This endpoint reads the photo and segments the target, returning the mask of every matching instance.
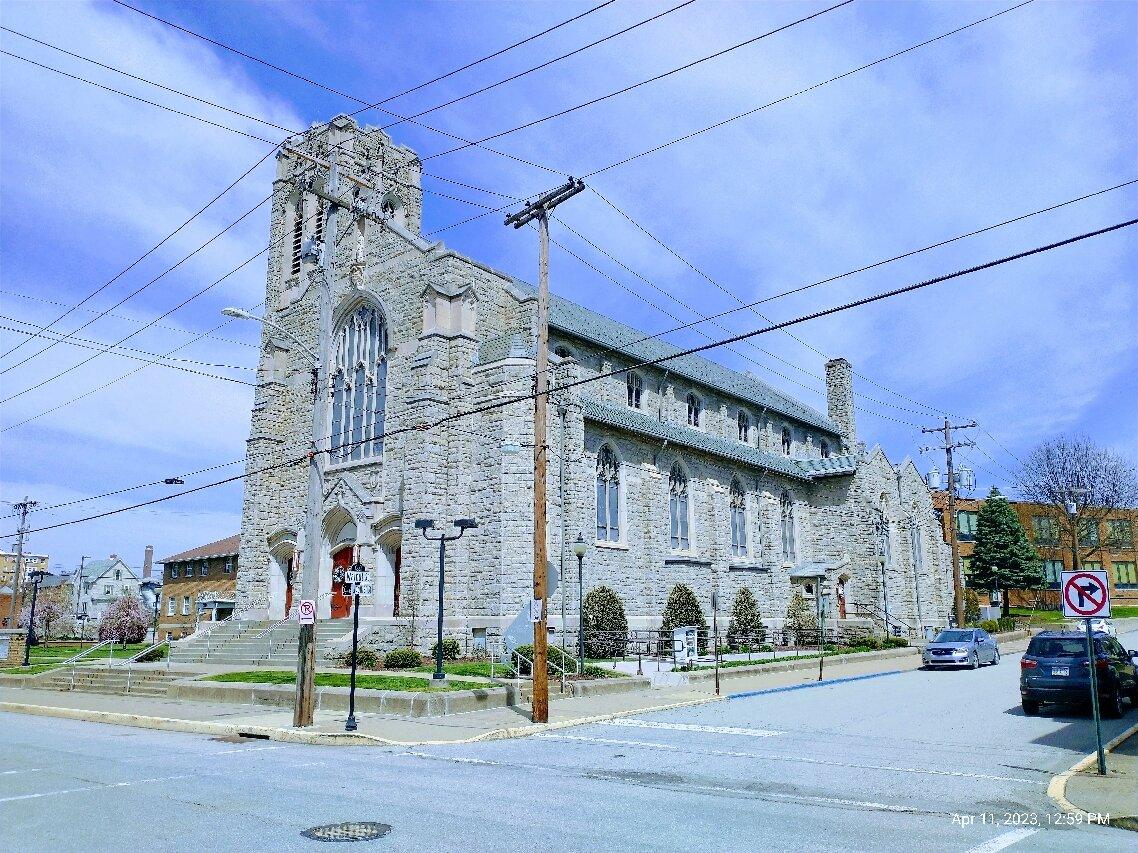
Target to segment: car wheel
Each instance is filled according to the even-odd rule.
[[[999,665],[1000,661],[1000,653],[998,649],[994,653],[992,663],[992,665]]]
[[[1121,691],[1117,690],[1103,703],[1102,714],[1105,718],[1116,719],[1122,717],[1125,709],[1123,697]]]
[[[1026,699],[1022,699],[1021,704],[1022,709],[1026,715],[1034,715],[1039,712],[1040,704],[1036,701]]]
[[[978,651],[973,654],[973,657],[970,665],[973,670],[978,669],[980,665]]]

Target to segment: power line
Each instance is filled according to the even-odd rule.
[[[400,124],[448,107],[496,88],[553,65],[634,30],[693,4],[696,0],[685,0],[679,4],[566,53],[487,85],[421,111],[383,126],[380,130],[387,130]]]
[[[163,272],[122,299],[108,310],[112,310],[152,285],[168,273],[207,247],[270,200],[271,195],[259,202],[196,249]],[[116,342],[113,346],[119,346],[139,334],[146,329],[180,309],[224,281],[268,248],[266,247],[235,269],[200,290],[180,303]],[[5,403],[33,390],[40,388],[99,357],[103,353],[99,352],[36,384],[25,388],[0,400],[0,403]],[[24,363],[34,356],[29,356],[23,360],[0,371],[4,373]],[[98,319],[100,315],[91,319],[67,336],[89,326]],[[35,355],[40,355],[61,341],[56,340]]]
[[[705,351],[884,300],[903,294],[1050,251],[1138,224],[1138,219],[1131,219],[946,274],[796,317],[792,319],[670,354],[551,387],[548,391],[549,395],[611,377]],[[87,517],[45,526],[26,532],[33,533],[85,522],[144,507],[243,479],[249,476],[309,460],[305,455],[264,466],[246,473],[130,506],[112,510]],[[432,429],[463,418],[534,399],[538,394],[532,393],[512,397],[441,417],[434,422],[399,428],[343,445],[343,449],[379,439],[384,440],[399,434]],[[13,534],[4,534],[0,538],[7,538]]]
[[[935,37],[883,57],[795,92],[702,128],[622,159],[583,175],[584,180],[690,139],[804,94],[931,44],[1030,4],[1035,0],[1025,0],[1023,2],[941,34]]]
[[[689,69],[702,63],[715,59],[733,51],[752,44],[770,36],[833,11],[853,2],[853,0],[843,0],[835,5],[811,14],[721,50],[649,78],[554,113],[455,147],[420,158],[424,161],[451,154],[471,146],[480,144],[523,130],[596,104]]]

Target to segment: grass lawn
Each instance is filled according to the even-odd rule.
[[[33,662],[45,663],[63,660],[77,654],[81,651],[92,648],[97,643],[86,643],[81,646],[77,643],[38,645],[32,647],[30,657]],[[115,645],[113,652],[114,659],[121,660],[132,656],[148,647],[150,643],[137,643],[139,644]],[[105,647],[93,652],[82,660],[101,660],[111,656],[110,647]],[[163,659],[166,653],[166,646],[158,651]]]
[[[444,692],[484,688],[488,685],[472,682],[450,681],[444,686],[435,685],[429,680],[411,676],[401,676],[358,673],[356,681],[357,688],[410,692]],[[210,676],[202,680],[258,684],[295,684],[296,672],[267,670],[228,673]],[[350,687],[350,675],[341,673],[316,673],[315,684],[319,687]]]
[[[19,666],[15,667],[0,668],[0,673],[6,674],[25,675],[33,675],[48,671],[56,668],[54,664],[34,664],[28,667]]]
[[[1018,618],[1026,618],[1030,616],[1032,623],[1059,624],[1065,623],[1069,620],[1062,615],[1061,611],[1037,609],[1033,612],[1030,608],[1012,607],[1010,611],[1010,616]],[[1138,607],[1132,606],[1113,606],[1112,611],[1112,618],[1138,618]]]
[[[491,678],[491,665],[489,661],[444,661],[444,672],[450,675],[484,677]],[[493,677],[498,678],[512,677],[512,668],[495,661],[493,673]],[[412,671],[422,673],[431,673],[435,672],[435,666],[431,664],[418,667]]]
[[[772,659],[769,657],[761,659],[756,656],[751,662],[745,659],[721,661],[720,668],[726,668],[761,665],[767,665],[805,659],[816,659],[820,656],[817,651],[804,651],[796,657],[783,656]],[[824,657],[832,657],[864,652],[889,650],[902,647],[890,647],[886,649],[873,649],[866,647],[849,647],[835,650],[828,648]],[[700,664],[693,667],[694,670],[707,670],[714,669],[714,664]]]

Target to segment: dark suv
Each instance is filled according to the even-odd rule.
[[[1032,638],[1021,660],[1020,688],[1022,708],[1026,714],[1036,714],[1042,703],[1084,703],[1090,700],[1090,676],[1087,655],[1086,634],[1075,631],[1045,631]],[[1100,704],[1103,716],[1118,718],[1125,712],[1124,703],[1127,698],[1138,708],[1138,680],[1134,658],[1138,652],[1128,651],[1113,637],[1100,633],[1093,635]]]

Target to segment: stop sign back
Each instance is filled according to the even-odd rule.
[[[1071,618],[1088,618],[1109,617],[1111,613],[1109,597],[1109,589],[1106,572],[1099,570],[1081,570],[1070,572],[1062,572],[1061,577],[1062,611],[1064,616]]]

